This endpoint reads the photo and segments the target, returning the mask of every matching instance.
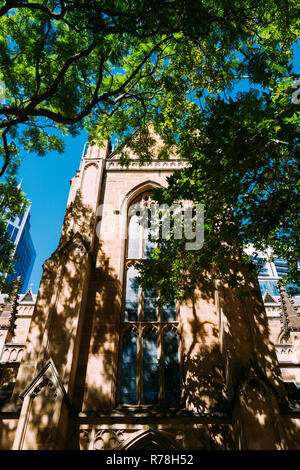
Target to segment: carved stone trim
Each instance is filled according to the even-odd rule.
[[[281,313],[281,321],[283,325],[282,330],[279,336],[279,342],[288,341],[290,337],[290,333],[293,331],[298,332],[300,331],[300,318],[297,311],[294,306],[292,301],[283,286],[282,282],[280,280],[278,283],[278,287],[280,294],[281,310],[280,315]]]
[[[190,166],[189,162],[185,160],[177,160],[159,161],[155,160],[150,163],[140,165],[139,161],[131,161],[128,166],[129,167],[122,165],[120,160],[110,160],[106,162],[106,170],[126,170],[124,171],[133,170],[173,170],[180,169]]]
[[[93,166],[97,169],[99,169],[99,162],[98,158],[97,160],[93,159],[95,160],[85,160],[86,163],[85,164],[83,168],[83,173],[88,167]]]
[[[90,252],[90,248],[89,244],[83,237],[79,232],[76,232],[62,247],[58,249],[58,252],[59,256],[72,252],[72,254],[78,255],[82,255],[87,254]]]
[[[139,430],[130,436],[119,446],[118,450],[142,450],[145,445],[154,443],[158,448],[165,449],[175,450],[179,449],[179,444],[174,437],[174,436],[165,431],[154,429],[150,427],[146,430]]]
[[[20,275],[14,282],[15,288],[15,293],[11,302],[6,303],[1,309],[2,316],[4,312],[5,316],[0,318],[0,328],[8,330],[11,336],[15,336],[16,320],[18,311],[19,303],[19,297],[18,292],[19,288],[22,284]]]
[[[137,335],[139,334],[139,330],[137,324],[133,323],[124,323],[122,327],[123,331],[123,335],[124,334],[129,330],[131,330]]]
[[[47,377],[45,377],[34,389],[31,394],[32,397],[35,398],[41,390],[47,387],[50,389],[51,395],[54,399],[55,398],[57,397],[57,393],[56,388],[52,381],[52,380]]]
[[[144,337],[146,333],[150,330],[154,332],[157,337],[159,333],[159,328],[158,324],[156,324],[148,322],[149,323],[142,323],[141,326],[141,337]]]
[[[123,430],[103,429],[96,429],[95,437],[93,443],[93,450],[112,450],[117,449],[124,440],[123,434]]]
[[[174,323],[169,323],[165,325],[163,325],[163,333],[165,333],[169,330],[171,330],[177,334],[177,335],[179,334],[178,327],[178,322]]]
[[[62,382],[59,377],[59,375],[53,362],[51,358],[46,364],[37,375],[36,377],[25,390],[20,396],[23,401],[28,394],[34,399],[45,387],[48,387],[50,391],[51,397],[57,398],[60,393],[63,396],[67,397],[67,395]]]

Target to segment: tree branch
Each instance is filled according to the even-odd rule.
[[[3,175],[7,168],[10,162],[10,152],[9,147],[7,141],[7,137],[6,135],[8,131],[8,129],[5,129],[2,135],[3,144],[5,155],[4,163],[0,171],[0,177]]]

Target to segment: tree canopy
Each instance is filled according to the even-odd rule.
[[[258,248],[271,246],[275,253],[290,260],[290,280],[298,275],[296,264],[296,222],[297,218],[296,173],[299,137],[299,104],[291,99],[292,85],[296,77],[292,70],[293,47],[299,36],[300,8],[296,0],[195,1],[132,0],[68,1],[43,0],[34,2],[0,1],[0,81],[5,84],[5,102],[0,104],[1,176],[15,168],[20,152],[25,151],[44,155],[50,150],[63,151],[63,134],[76,135],[82,127],[88,129],[91,141],[112,137],[122,139],[138,128],[145,129],[137,146],[141,159],[152,159],[143,142],[147,142],[147,124],[150,120],[167,145],[160,157],[165,158],[172,145],[177,144],[180,155],[190,161],[191,166],[170,178],[168,190],[156,194],[159,201],[170,201],[186,198],[205,204],[205,248],[183,255],[180,243],[169,242],[169,250],[157,250],[144,269],[149,278],[155,278],[179,295],[183,287],[182,278],[188,286],[212,265],[218,264],[216,275],[227,275],[226,253],[237,253],[249,240]],[[244,93],[236,93],[237,84],[245,83]],[[9,179],[2,186],[3,190],[13,186]],[[21,197],[15,186],[16,198]]]

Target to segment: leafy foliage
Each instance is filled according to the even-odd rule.
[[[17,169],[17,165],[10,165],[7,171],[5,180],[0,183],[0,292],[4,291],[9,294],[13,294],[15,289],[15,282],[7,282],[7,276],[13,274],[14,274],[14,262],[16,258],[15,247],[6,228],[7,223],[9,220],[21,215],[24,211],[28,202],[22,190],[18,187],[16,171]]]
[[[222,279],[236,287],[244,280],[238,268],[240,263],[246,264],[252,261],[243,251],[246,246],[252,244],[257,253],[271,247],[275,256],[289,260],[290,271],[285,281],[299,284],[299,199],[298,195],[299,179],[299,109],[291,101],[287,84],[279,86],[277,93],[265,92],[259,96],[257,90],[238,94],[236,100],[208,99],[206,108],[197,117],[197,127],[201,135],[195,138],[194,123],[185,123],[185,137],[180,144],[181,155],[190,161],[190,166],[170,176],[168,190],[155,190],[155,196],[160,204],[188,199],[205,206],[205,231],[203,249],[196,251],[186,251],[184,240],[159,240],[164,246],[156,249],[151,258],[140,265],[144,276],[144,284],[156,282],[166,291],[183,297],[191,292],[195,285],[206,280]]]
[[[250,239],[258,249],[270,244],[278,254],[289,259],[294,267],[291,274],[295,277],[295,211],[297,207],[295,192],[295,166],[298,155],[299,105],[291,104],[290,89],[295,77],[292,72],[292,46],[299,36],[300,7],[296,0],[227,0],[169,0],[121,0],[63,1],[47,0],[22,2],[0,0],[0,80],[6,85],[6,102],[0,105],[0,126],[3,162],[0,176],[11,167],[22,149],[42,155],[53,149],[63,151],[61,135],[68,133],[75,136],[83,126],[90,132],[90,140],[100,143],[109,137],[119,141],[129,136],[133,129],[141,128],[140,136],[131,143],[142,160],[149,160],[147,124],[151,121],[166,143],[160,156],[164,159],[176,142],[180,156],[190,161],[191,167],[171,177],[169,189],[157,195],[160,200],[170,201],[187,198],[204,203],[206,221],[205,248],[196,253],[183,253],[179,242],[170,242],[169,252],[157,251],[147,267],[147,275],[182,292],[181,285],[191,286],[201,273],[211,271],[212,266],[216,267],[215,277],[225,274],[230,262]],[[235,86],[243,80],[246,84],[246,93],[236,95]],[[231,271],[231,282],[236,282],[236,274]],[[124,150],[124,162],[128,161]]]

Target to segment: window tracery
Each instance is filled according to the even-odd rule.
[[[123,314],[121,329],[121,344],[122,348],[119,398],[120,404],[143,405],[178,405],[180,401],[180,381],[178,343],[178,321],[175,300],[168,305],[160,306],[157,302],[159,295],[158,289],[154,285],[143,291],[136,281],[138,274],[133,261],[150,256],[151,251],[155,246],[154,242],[149,239],[149,230],[139,223],[140,215],[137,210],[137,204],[140,209],[151,206],[152,202],[149,192],[143,194],[133,202],[128,211],[128,235],[126,251],[124,285]]]

